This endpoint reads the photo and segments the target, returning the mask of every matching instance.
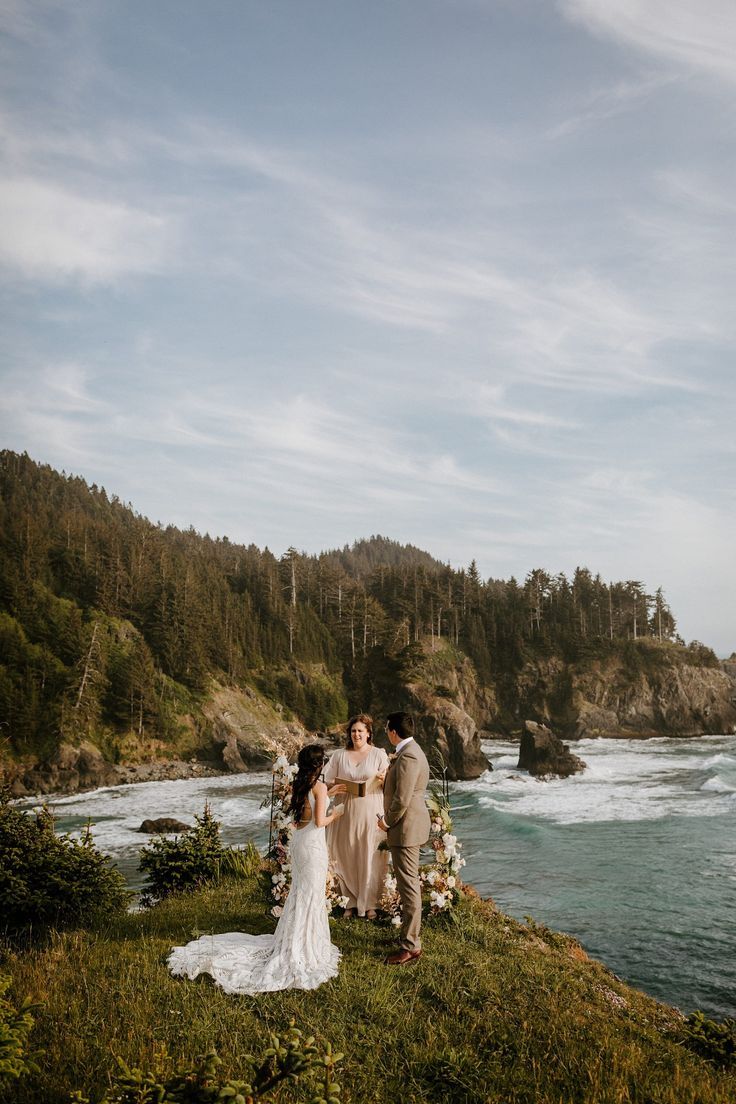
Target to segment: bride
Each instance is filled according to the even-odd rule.
[[[323,749],[318,745],[308,745],[299,752],[297,773],[293,783],[290,812],[296,824],[291,843],[292,885],[274,934],[253,935],[237,932],[202,937],[183,946],[173,948],[168,960],[172,974],[192,979],[202,973],[210,975],[225,992],[247,994],[288,989],[314,989],[337,974],[340,951],[331,941],[325,899],[328,858],[324,828],[343,814],[343,806],[327,815],[327,798],[339,788],[329,790],[320,777],[324,763]]]

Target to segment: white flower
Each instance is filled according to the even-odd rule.
[[[283,911],[282,907],[279,905],[275,905],[271,910],[271,914],[276,918],[280,917]]]
[[[447,879],[447,886],[451,889],[455,887],[456,883],[456,878],[453,876],[449,876]]]
[[[435,869],[431,869],[425,875],[426,881],[429,885],[433,885],[437,882],[438,873]]]
[[[391,920],[391,924],[395,927],[401,926],[402,921],[400,916],[394,916]]]
[[[326,897],[325,902],[326,911],[331,912],[333,907],[333,903],[331,899]]]
[[[347,908],[350,899],[346,896],[341,896],[337,898],[337,905],[341,908]]]
[[[279,755],[272,766],[272,773],[284,772],[288,770],[289,766],[288,760],[284,755]]]
[[[446,906],[447,900],[445,893],[440,893],[434,890],[430,895],[430,903],[439,911],[443,910]]]

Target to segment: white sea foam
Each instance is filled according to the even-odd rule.
[[[702,764],[703,768],[709,768],[721,766],[728,768],[736,768],[736,758],[726,753],[719,753],[705,760]]]
[[[541,818],[560,824],[587,822],[655,820],[670,816],[705,817],[716,816],[733,809],[734,786],[729,783],[728,767],[734,762],[732,755],[716,749],[724,738],[735,744],[734,738],[722,737],[681,740],[662,737],[652,740],[581,740],[571,746],[587,765],[585,772],[566,779],[537,780],[517,768],[518,752],[516,745],[486,744],[483,749],[492,761],[494,769],[472,782],[460,784],[459,788],[476,793],[480,805],[521,817]],[[703,781],[703,772],[715,766],[722,768],[717,775]],[[709,751],[716,751],[714,755],[703,757]]]
[[[78,837],[83,829],[82,822],[91,821],[94,840],[102,851],[117,858],[137,851],[150,837],[139,832],[142,821],[149,818],[171,817],[190,825],[208,802],[216,819],[221,822],[224,839],[234,843],[243,833],[268,820],[268,810],[260,807],[269,790],[271,776],[261,772],[235,775],[132,784],[106,788],[73,795],[52,797],[46,799],[57,820],[57,828]],[[22,805],[39,807],[37,799],[27,799]]]
[[[731,794],[736,793],[736,787],[730,784],[720,775],[716,774],[701,785],[701,790],[711,791],[721,793]]]

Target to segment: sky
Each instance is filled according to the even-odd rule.
[[[736,329],[736,9],[729,0],[211,0],[0,0],[0,444],[103,486],[151,519],[283,552],[290,545],[313,553],[377,533],[419,546],[458,568],[475,559],[483,577],[522,579],[533,567],[570,574],[579,564],[609,580],[639,579],[651,592],[662,585],[685,640],[700,639],[724,656],[736,649],[735,371]]]

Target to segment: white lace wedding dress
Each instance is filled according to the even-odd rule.
[[[325,899],[325,892],[328,858],[324,828],[315,827],[314,797],[310,791],[309,796],[312,819],[307,825],[294,831],[291,838],[291,863],[292,885],[274,934],[252,935],[236,932],[204,936],[181,947],[175,947],[167,960],[172,974],[193,979],[201,973],[209,974],[226,993],[249,994],[288,989],[313,989],[337,975],[340,952],[331,941]]]

